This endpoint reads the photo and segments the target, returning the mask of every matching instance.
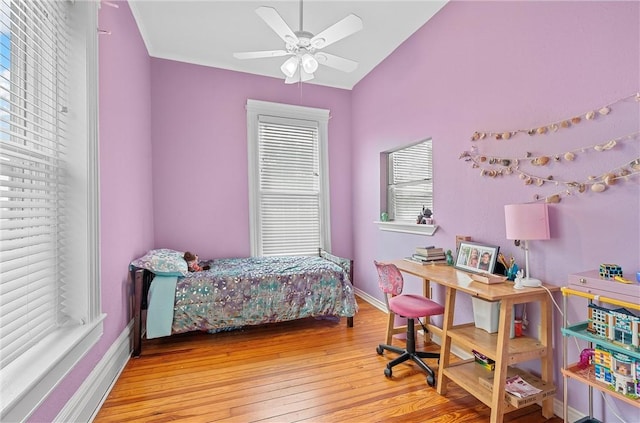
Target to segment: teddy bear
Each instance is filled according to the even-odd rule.
[[[197,272],[207,270],[211,269],[209,265],[201,266],[199,264],[199,259],[197,255],[187,251],[184,255],[184,259],[187,263],[189,272]]]

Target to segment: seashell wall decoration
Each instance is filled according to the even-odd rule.
[[[541,187],[548,182],[563,189],[556,194],[544,196],[537,194],[533,195],[534,201],[543,201],[553,203],[560,202],[562,196],[588,192],[601,193],[621,181],[626,181],[635,176],[640,176],[640,157],[634,159],[612,169],[600,175],[589,175],[585,181],[565,181],[552,175],[542,176],[526,169],[549,168],[574,162],[579,154],[586,154],[590,152],[603,153],[616,148],[620,143],[628,141],[638,141],[640,137],[640,131],[620,137],[569,151],[557,152],[553,154],[541,154],[529,151],[524,153],[522,157],[491,156],[479,153],[477,144],[474,143],[469,151],[464,151],[459,158],[469,162],[473,168],[480,169],[480,175],[484,177],[496,178],[504,176],[517,175],[524,185],[535,187]],[[611,113],[615,104],[632,99],[640,105],[640,92],[619,99],[600,107],[594,108],[583,113],[543,125],[531,128],[502,131],[477,131],[472,134],[471,141],[492,140],[511,140],[523,132],[531,136],[543,135],[590,121],[601,119]]]
[[[560,128],[567,128],[581,123],[583,118],[588,121],[596,120],[599,116],[603,117],[608,115],[612,110],[612,106],[616,104],[633,98],[640,104],[640,93],[635,93],[619,99],[618,99],[598,108],[597,114],[595,109],[590,110],[578,115],[547,124],[532,128],[503,131],[475,131],[470,140],[477,141],[489,138],[493,138],[497,140],[508,140],[520,133],[524,133],[530,135],[543,135],[550,131],[556,132]]]

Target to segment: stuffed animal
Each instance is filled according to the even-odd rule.
[[[201,266],[199,264],[199,260],[198,256],[188,251],[184,253],[184,259],[187,263],[189,272],[197,272],[207,270],[211,269],[209,265]]]

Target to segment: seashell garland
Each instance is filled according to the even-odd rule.
[[[473,142],[484,139],[488,136],[499,140],[507,140],[520,133],[525,133],[531,135],[542,135],[550,131],[556,132],[560,128],[568,128],[572,126],[581,123],[583,119],[589,121],[595,120],[600,116],[606,116],[612,112],[611,106],[620,102],[633,98],[640,103],[640,93],[634,93],[634,94],[621,98],[597,109],[590,110],[580,115],[574,116],[568,119],[564,119],[534,128],[492,132],[488,131],[476,131],[471,138]]]
[[[523,157],[506,157],[498,155],[494,156],[478,154],[478,147],[474,144],[470,150],[462,153],[460,157],[471,164],[473,168],[478,168],[482,176],[494,178],[506,175],[517,175],[525,185],[534,185],[540,188],[548,182],[556,186],[565,185],[564,189],[558,193],[547,196],[535,195],[535,199],[551,203],[561,202],[561,197],[575,193],[584,193],[588,190],[595,193],[605,192],[609,187],[617,184],[619,179],[625,181],[634,176],[640,176],[640,157],[600,175],[591,175],[583,182],[574,181],[570,182],[555,179],[552,174],[545,177],[534,175],[525,170],[528,165],[538,167],[548,165],[551,160],[559,164],[574,161],[579,153],[587,153],[591,151],[604,152],[614,148],[623,141],[640,139],[640,132],[632,134],[570,151],[539,156],[539,152],[526,152]],[[497,132],[477,131],[472,134],[471,141],[478,141],[487,139],[504,140],[509,140],[521,133],[526,133],[530,135],[542,135],[551,132],[556,132],[587,121],[597,120],[611,113],[613,104],[633,98],[640,104],[640,92],[609,104],[572,117],[532,128]],[[522,160],[525,168],[519,168]]]

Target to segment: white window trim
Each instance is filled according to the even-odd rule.
[[[330,205],[328,159],[328,130],[329,110],[248,99],[246,107],[247,111],[247,118],[249,189],[249,207],[251,256],[261,256],[259,226],[259,202],[258,183],[259,179],[258,146],[258,117],[260,114],[316,121],[318,125],[318,137],[320,157],[321,176],[320,180],[321,198],[321,248],[331,252],[330,217]]]
[[[80,223],[86,225],[86,238],[78,241],[86,245],[86,255],[81,259],[86,261],[86,272],[78,271],[74,281],[78,286],[78,290],[86,299],[86,320],[82,318],[82,324],[58,329],[0,371],[0,421],[25,421],[98,341],[103,333],[103,321],[106,315],[101,313],[99,243],[99,183],[98,108],[98,45],[97,40],[98,2],[75,2],[72,14],[75,22],[84,22],[81,36],[72,36],[74,43],[73,47],[86,52],[86,60],[74,64],[86,79],[77,84],[75,93],[85,106],[69,111],[76,114],[79,134],[85,137],[87,142],[86,193],[87,218]]]

